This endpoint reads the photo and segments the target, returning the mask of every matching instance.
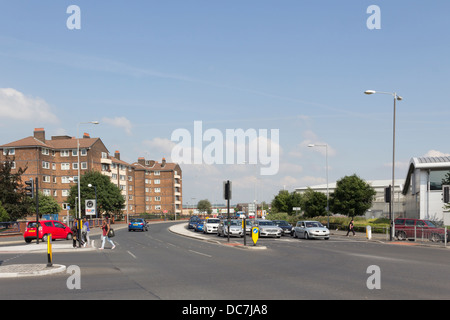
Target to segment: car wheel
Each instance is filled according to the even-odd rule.
[[[72,240],[73,239],[73,235],[70,233],[68,233],[66,237],[66,240]]]
[[[42,241],[47,242],[48,238],[48,236],[47,234],[43,235],[42,240]]]
[[[401,241],[402,241],[407,239],[406,234],[405,232],[401,231],[397,233],[397,239]]]
[[[31,239],[25,239],[26,244],[27,243],[29,243],[33,240]]]
[[[439,234],[433,233],[432,235],[431,233],[430,240],[430,241],[435,242],[440,242],[441,240],[441,238]]]
[[[309,238],[309,236],[307,232],[304,233],[304,237],[307,241]]]

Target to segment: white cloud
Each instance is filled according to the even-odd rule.
[[[12,88],[0,88],[0,113],[3,119],[19,120],[24,121],[37,121],[47,123],[55,123],[59,122],[57,116],[51,112],[51,108],[47,102],[41,98],[27,96],[20,92]]]
[[[102,121],[103,122],[111,125],[115,127],[122,128],[128,136],[132,134],[132,125],[130,121],[125,117],[116,117],[114,118],[103,118]]]
[[[299,147],[305,148],[312,144],[316,145],[318,147],[310,148],[317,152],[323,155],[327,154],[326,153],[326,149],[328,149],[328,156],[332,156],[336,155],[336,150],[331,147],[328,143],[321,141],[318,137],[313,131],[309,130],[303,133],[303,136],[306,138],[300,143]],[[319,147],[318,145],[327,145],[327,148],[323,147]],[[301,155],[297,153],[297,157]],[[294,150],[294,154],[290,153],[295,156],[295,152]]]
[[[450,154],[449,153],[445,153],[435,150],[430,150],[423,156],[426,157],[441,157],[450,156]]]
[[[175,145],[175,143],[169,139],[156,137],[150,140],[144,140],[142,143],[147,150],[146,150],[150,156],[151,159],[156,159],[160,158],[165,157],[167,161],[172,161],[171,157],[171,153],[173,148]]]

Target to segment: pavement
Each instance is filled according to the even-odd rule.
[[[64,272],[67,266],[54,264],[51,267],[46,264],[12,264],[10,265],[0,265],[0,278],[8,278],[34,276],[42,276]],[[187,228],[187,221],[183,221],[168,228],[172,232],[179,235],[226,246],[248,250],[264,250],[267,246],[259,245],[253,245],[252,239],[248,235],[246,247],[244,246],[242,238],[230,238],[230,242],[217,238],[217,239],[202,233],[196,232]],[[31,253],[47,253],[47,243],[42,241],[38,244],[34,242],[28,244],[24,244],[24,239],[16,240],[17,238],[13,240],[6,238],[0,239],[0,253],[16,253],[20,254]],[[72,241],[60,241],[56,240],[52,242],[52,253],[65,252],[79,252],[96,251],[100,246],[100,240],[94,239],[93,245],[79,248],[73,248]],[[428,243],[420,243],[408,241],[389,241],[388,235],[373,233],[371,239],[368,239],[366,233],[357,233],[354,237],[351,233],[349,238],[356,241],[379,242],[391,244],[408,245],[423,245],[428,246]],[[330,230],[331,237],[347,238],[347,232],[342,230]],[[90,237],[101,235],[101,228],[96,228],[91,231]],[[127,224],[118,224],[113,226],[115,230],[127,228]]]
[[[0,278],[9,278],[35,276],[40,276],[64,272],[66,270],[66,266],[57,264],[52,264],[51,266],[47,266],[47,264],[11,264],[9,265],[0,265],[0,274]],[[0,254],[5,253],[16,253],[20,255],[30,253],[41,253],[46,254],[48,250],[48,246],[47,242],[39,241],[39,244],[35,241],[25,244],[23,238],[18,239],[18,237],[13,237],[9,238],[4,238],[0,239]],[[73,242],[65,240],[55,240],[51,242],[52,254],[64,252],[85,252],[98,250],[101,244],[100,239],[92,239],[92,237],[101,235],[101,228],[95,228],[90,231],[91,244],[90,246],[82,247],[73,247]],[[112,228],[116,230],[127,228],[127,225],[123,224],[124,225],[117,224]],[[3,262],[0,259],[0,264]]]

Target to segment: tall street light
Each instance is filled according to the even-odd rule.
[[[394,182],[395,176],[395,139],[396,117],[396,101],[400,101],[404,99],[395,92],[392,93],[388,92],[383,92],[371,90],[366,90],[364,93],[368,95],[375,94],[385,94],[393,96],[394,101],[393,108],[393,141],[392,164],[392,179],[391,194],[389,208],[389,217],[391,228],[390,237],[390,241],[392,241],[393,235],[393,225],[394,203],[394,190],[395,186]]]
[[[328,173],[328,145],[326,144],[309,144],[308,147],[325,147],[326,149],[326,172],[327,190],[327,205],[326,209],[327,213],[327,228],[329,228],[329,192]]]
[[[91,121],[87,122],[82,122],[78,123],[77,128],[77,149],[78,169],[78,218],[81,219],[81,208],[80,181],[80,145],[79,132],[79,128],[81,124],[99,124],[99,121]]]

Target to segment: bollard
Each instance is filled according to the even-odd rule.
[[[371,226],[366,226],[366,235],[367,239],[371,240],[372,236]]]
[[[52,234],[49,234],[47,238],[47,254],[48,260],[47,267],[52,267]]]

